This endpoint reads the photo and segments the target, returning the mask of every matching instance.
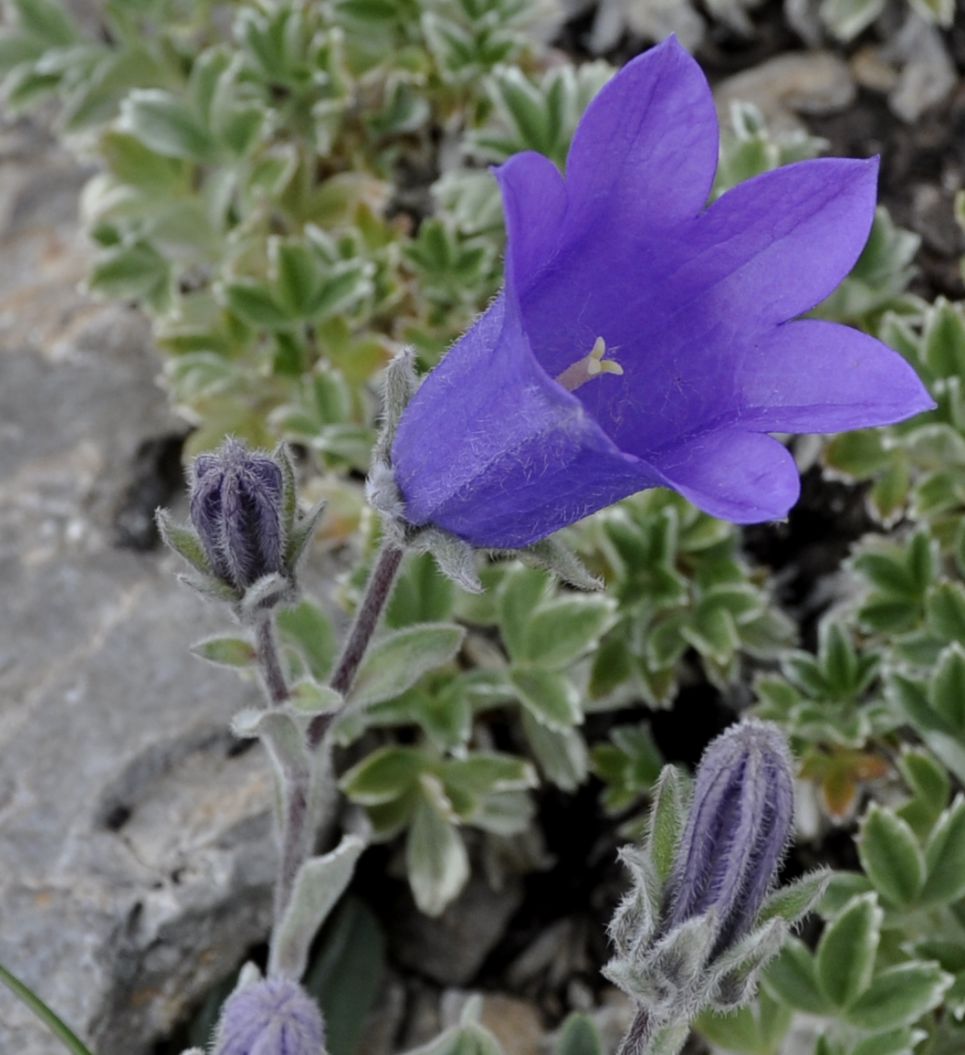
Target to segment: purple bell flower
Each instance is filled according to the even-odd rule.
[[[935,405],[902,356],[862,332],[820,320],[793,321],[826,298],[853,267],[867,239],[875,209],[877,160],[818,159],[793,164],[750,180],[706,207],[718,160],[718,125],[711,92],[697,63],[672,38],[629,63],[594,99],[576,131],[563,177],[550,160],[532,151],[516,155],[496,170],[504,201],[508,237],[505,289],[421,386],[402,416],[390,455],[406,523],[437,527],[480,547],[521,548],[643,488],[673,487],[706,512],[742,524],[782,518],[798,498],[800,482],[793,458],[771,432],[833,432],[899,421]]]
[[[193,465],[190,505],[190,516],[212,570],[217,577],[242,590],[264,576],[282,571],[284,562],[283,499],[283,479],[281,469],[273,458],[248,451],[244,444],[229,438],[216,453],[199,455]]]
[[[297,983],[288,980],[268,979],[244,985],[231,994],[223,1008],[213,1051],[215,1055],[324,1055],[325,1034],[322,1016],[316,1003]]]
[[[792,833],[793,805],[793,763],[785,737],[777,726],[750,718],[730,727],[708,746],[698,768],[691,807],[665,897],[667,902],[664,930],[668,930],[713,909],[718,927],[715,948],[719,951],[741,938],[752,926],[773,882]]]

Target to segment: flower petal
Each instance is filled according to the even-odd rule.
[[[874,218],[878,160],[824,158],[791,164],[747,181],[727,192],[694,224],[694,246],[703,246],[675,278],[684,289],[699,275],[709,304],[726,319],[744,316],[749,325],[782,323],[812,309],[833,291],[855,264],[866,242]]]
[[[706,203],[716,171],[719,133],[715,108],[707,81],[695,61],[673,37],[628,63],[595,97],[577,128],[566,164],[567,187],[578,227],[598,219],[605,214],[618,218],[620,224],[638,231],[655,227],[666,227],[699,213]]]
[[[514,156],[494,171],[502,193],[507,234],[506,271],[506,287],[518,296],[532,284],[558,251],[567,205],[567,194],[562,176],[552,161],[536,152],[524,152]]]
[[[740,414],[740,425],[769,431],[830,432],[894,423],[936,406],[925,387],[902,356],[870,336],[838,324],[815,320],[802,320],[777,327],[772,337],[762,340],[746,358],[739,374],[744,407]]]
[[[721,429],[700,434],[652,456],[652,463],[660,472],[666,485],[678,491],[707,513],[737,523],[753,523],[784,518],[799,496],[800,482],[794,459],[784,446],[767,435],[734,429]]]
[[[405,503],[405,518],[415,526],[431,523],[483,548],[521,548],[634,492],[661,482],[658,475],[646,463],[620,452],[583,408],[579,401],[546,376],[536,363],[511,302],[501,296],[424,382],[403,415],[392,451],[395,478]]]

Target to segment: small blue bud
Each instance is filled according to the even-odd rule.
[[[284,559],[283,500],[283,478],[280,466],[267,455],[252,453],[240,442],[229,438],[216,453],[200,455],[194,462],[191,485],[190,517],[215,576],[242,590],[264,576],[282,571]]]
[[[234,991],[224,1005],[214,1048],[214,1055],[324,1055],[325,1035],[323,1020],[316,1002],[295,982],[282,979],[267,979],[249,983]]]
[[[666,923],[668,929],[712,910],[718,922],[717,951],[728,947],[750,930],[775,877],[791,835],[793,808],[793,765],[787,742],[777,726],[756,720],[744,720],[725,731],[709,745],[698,767],[692,805],[666,895],[668,908]]]

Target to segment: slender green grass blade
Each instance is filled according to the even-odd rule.
[[[38,996],[16,977],[0,964],[0,981],[40,1019],[53,1035],[57,1037],[73,1055],[94,1055],[76,1035]]]

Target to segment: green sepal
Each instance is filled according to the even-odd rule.
[[[294,531],[298,513],[297,496],[297,487],[294,468],[288,444],[284,442],[278,444],[272,456],[281,469],[283,488],[282,492],[281,515],[283,534],[286,546],[286,564],[288,553],[288,542],[291,538]]]
[[[178,580],[204,596],[234,605],[240,604],[242,598],[242,592],[230,584],[211,575],[200,576],[181,573],[177,576]]]
[[[295,576],[308,550],[308,545],[314,534],[326,506],[325,501],[321,501],[304,514],[296,514],[290,534],[286,537],[284,564],[289,576]]]
[[[737,1009],[749,1003],[756,993],[759,976],[766,965],[779,954],[789,934],[789,926],[783,918],[773,918],[746,936],[716,959],[711,966],[711,978],[708,1004],[714,1011],[725,1012]]]
[[[797,923],[813,910],[826,893],[832,877],[831,870],[822,868],[807,874],[775,890],[765,901],[757,917],[757,923],[761,924],[775,918],[782,919],[792,926]]]
[[[159,507],[155,513],[155,520],[159,534],[164,544],[180,556],[199,572],[206,576],[213,576],[212,569],[197,533],[187,525],[177,524],[166,510]]]
[[[669,765],[664,767],[656,784],[650,816],[647,840],[647,852],[652,862],[658,881],[662,884],[666,883],[672,873],[678,847],[687,818],[690,796],[689,782],[677,767]]]
[[[578,556],[562,540],[555,536],[551,536],[532,545],[513,553],[526,563],[550,572],[563,582],[583,591],[598,591],[603,589],[603,581],[598,577],[590,573]]]
[[[253,623],[264,617],[264,613],[280,605],[288,605],[294,601],[296,592],[291,579],[278,573],[271,573],[258,579],[245,590],[237,607],[237,613],[242,622]]]

